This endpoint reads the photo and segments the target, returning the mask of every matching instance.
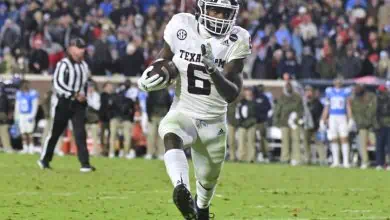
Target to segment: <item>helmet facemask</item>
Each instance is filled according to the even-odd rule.
[[[197,6],[199,14],[198,21],[209,33],[215,36],[224,36],[228,34],[232,29],[235,24],[237,16],[239,9],[239,4],[232,4],[230,0],[198,0]],[[223,18],[218,18],[211,15],[215,13],[223,13]]]

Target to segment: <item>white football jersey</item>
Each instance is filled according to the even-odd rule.
[[[225,37],[220,39],[213,37],[206,39],[201,36],[198,31],[198,23],[194,15],[186,13],[181,13],[173,16],[165,29],[164,38],[174,55],[172,60],[178,69],[180,73],[176,82],[176,88],[175,97],[172,108],[184,113],[194,118],[205,120],[212,120],[225,115],[227,110],[227,102],[220,95],[216,89],[201,60],[201,44],[211,43],[212,50],[218,69],[222,71],[225,64],[235,59],[242,59],[249,55],[251,51],[250,35],[246,30],[240,27],[236,26],[232,29],[231,33]]]

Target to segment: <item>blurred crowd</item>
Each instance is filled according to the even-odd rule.
[[[22,73],[51,74],[55,65],[64,55],[64,50],[72,37],[78,36],[84,38],[88,44],[86,56],[92,75],[109,75],[118,73],[128,76],[137,76],[156,56],[163,43],[163,31],[171,16],[179,12],[193,12],[195,0],[88,0],[84,1],[72,0],[10,0],[0,2],[0,73]],[[348,78],[370,75],[386,78],[390,77],[389,47],[390,43],[390,0],[243,0],[237,24],[249,30],[253,43],[253,52],[245,65],[245,77],[259,79],[274,79],[289,75],[296,78],[330,79],[338,75]]]
[[[341,74],[345,79],[371,75],[389,79],[390,15],[390,0],[313,0],[309,1],[299,0],[290,0],[262,1],[248,0],[248,11],[246,15],[250,21],[247,27],[251,32],[253,37],[253,55],[247,66],[247,72],[251,74],[252,78],[266,78],[270,79],[283,78],[283,75],[287,74],[298,79],[331,79]]]

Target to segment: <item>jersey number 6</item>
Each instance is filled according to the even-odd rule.
[[[198,65],[190,63],[188,66],[187,70],[188,84],[188,92],[192,94],[203,95],[210,95],[211,91],[211,84],[209,80],[200,78],[200,77],[195,76],[195,71],[198,71],[204,74],[207,74],[205,67],[203,66]]]

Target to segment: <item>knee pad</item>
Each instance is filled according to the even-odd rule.
[[[168,133],[164,136],[164,140],[165,151],[167,151],[171,149],[183,149],[183,140],[177,135],[173,133]]]

